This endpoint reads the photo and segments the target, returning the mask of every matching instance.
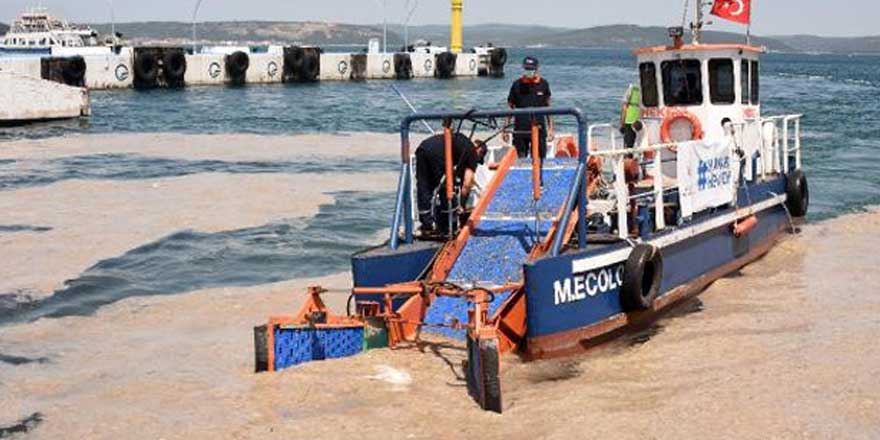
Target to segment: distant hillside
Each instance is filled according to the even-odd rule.
[[[669,42],[666,28],[657,26],[614,25],[577,29],[530,25],[483,24],[464,27],[465,46],[474,46],[490,42],[499,46],[520,47],[541,45],[551,47],[580,47],[626,49],[638,47],[665,44]],[[265,43],[331,45],[365,45],[369,38],[382,38],[382,25],[360,25],[320,22],[241,21],[237,22],[211,22],[198,24],[198,38],[201,42],[228,43]],[[868,53],[880,53],[880,36],[856,38],[834,38],[798,35],[789,36],[753,37],[753,44],[766,46],[773,51],[797,52]],[[192,24],[180,22],[137,22],[117,24],[117,30],[135,44],[162,42],[174,44],[190,43],[192,32]],[[449,26],[445,25],[424,25],[409,27],[409,39],[411,43],[421,39],[440,45],[448,45]],[[704,42],[728,42],[745,41],[742,34],[708,31],[704,33]],[[402,25],[389,25],[388,48],[396,49],[402,46],[404,30]],[[109,24],[92,25],[102,33],[109,33]]]
[[[795,35],[793,36],[785,36],[771,37],[777,40],[784,42],[799,51],[806,52],[851,53],[870,53],[875,54],[880,53],[880,36],[860,37],[819,37],[807,35]]]
[[[0,23],[0,34],[4,34],[9,31],[9,26],[3,23]]]
[[[199,23],[197,27],[197,36],[200,41],[219,42],[260,43],[266,42],[281,43],[293,43],[323,45],[342,44],[365,44],[371,38],[382,38],[382,27],[318,22],[289,22],[243,21],[241,22],[213,22]],[[192,27],[191,23],[173,22],[134,22],[130,23],[117,23],[116,28],[117,32],[121,32],[126,39],[136,44],[161,41],[166,42],[190,42],[192,38]],[[110,32],[110,24],[91,25],[102,34]],[[403,39],[389,33],[389,42]]]
[[[665,44],[669,44],[668,30],[664,27],[646,27],[631,25],[612,25],[565,31],[541,38],[527,39],[528,44],[554,46],[579,47],[594,47],[624,49]],[[703,33],[703,41],[708,43],[721,42],[742,42],[746,38],[741,34],[707,31]],[[794,50],[782,41],[766,38],[756,38],[752,40],[754,44],[766,46],[771,50],[784,51]],[[520,45],[527,41],[519,41]]]

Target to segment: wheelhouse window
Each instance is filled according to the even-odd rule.
[[[740,68],[741,76],[741,103],[744,105],[748,105],[750,102],[750,77],[749,73],[750,65],[748,60],[742,60]]]
[[[708,64],[709,68],[710,99],[713,104],[733,104],[735,101],[735,90],[734,65],[732,59],[711,59]]]
[[[657,107],[659,104],[659,98],[656,77],[656,68],[654,62],[647,62],[640,64],[639,68],[642,96],[642,102],[645,107]]]
[[[665,104],[668,106],[684,106],[699,105],[703,103],[701,64],[699,60],[690,59],[686,60],[664,61],[661,65],[662,72]]]
[[[750,97],[752,105],[760,105],[759,82],[759,61],[751,61],[751,83]]]

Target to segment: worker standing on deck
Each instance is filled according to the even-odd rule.
[[[630,85],[624,98],[622,106],[620,130],[624,137],[624,146],[628,149],[634,147],[636,141],[638,128],[640,127],[641,111],[641,91],[639,86],[634,85]]]
[[[415,153],[416,158],[417,202],[419,212],[420,230],[423,236],[429,236],[449,233],[447,217],[450,212],[445,191],[445,134],[438,134],[428,138],[421,143]],[[473,142],[463,134],[455,132],[452,136],[452,154],[455,185],[459,190],[460,205],[451,207],[461,214],[474,186],[475,180],[475,173],[479,164],[483,163],[487,150],[485,144],[479,141]],[[439,212],[435,218],[435,195],[439,195]]]
[[[539,75],[539,62],[537,58],[529,56],[524,59],[523,64],[524,75],[513,83],[508,96],[508,103],[511,109],[518,109],[536,107],[549,107],[551,103],[551,91],[549,82]],[[517,116],[514,121],[514,131],[513,142],[521,159],[530,156],[532,139],[531,132],[533,123],[538,125],[539,131],[539,152],[541,159],[545,159],[547,152],[547,140],[553,140],[554,134],[554,123],[552,117],[543,117]],[[509,142],[509,134],[505,131],[503,139]]]

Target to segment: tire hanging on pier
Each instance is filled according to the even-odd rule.
[[[284,48],[284,61],[282,81],[286,83],[292,83],[313,82],[319,80],[320,70],[320,59],[321,49],[317,47],[307,47],[293,46]]]
[[[449,52],[445,52],[436,55],[436,65],[435,76],[440,79],[448,79],[453,78],[455,74],[456,62],[457,58],[456,54]]]
[[[185,83],[185,76],[187,68],[187,62],[186,57],[182,49],[169,49],[163,56],[162,70],[164,79],[168,87],[176,88],[183,87]]]
[[[138,89],[145,89],[158,87],[158,80],[159,66],[155,51],[150,49],[139,48],[135,48],[135,52],[133,65],[134,77],[134,86]]]
[[[238,51],[226,56],[225,67],[228,80],[233,85],[244,85],[246,81],[246,76],[250,63],[249,55],[241,51]]]
[[[47,80],[75,87],[85,87],[86,64],[84,60],[81,56],[73,56],[71,57],[45,57],[40,60],[41,74],[41,78]]]
[[[630,311],[649,310],[653,305],[654,301],[659,295],[662,282],[663,266],[663,260],[660,250],[655,246],[643,244],[635,246],[624,265],[623,280],[620,295],[621,304],[624,311]]]
[[[414,77],[412,60],[409,53],[398,53],[394,55],[395,78],[399,80],[407,80]]]
[[[504,76],[504,69],[508,59],[507,49],[503,48],[495,48],[490,52],[489,72],[489,76],[499,78]]]
[[[786,176],[786,206],[791,216],[797,218],[805,217],[809,208],[809,189],[806,177],[801,170],[796,170]]]

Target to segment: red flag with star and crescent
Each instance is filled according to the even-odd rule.
[[[721,18],[743,24],[750,24],[751,0],[715,0],[711,13]]]

